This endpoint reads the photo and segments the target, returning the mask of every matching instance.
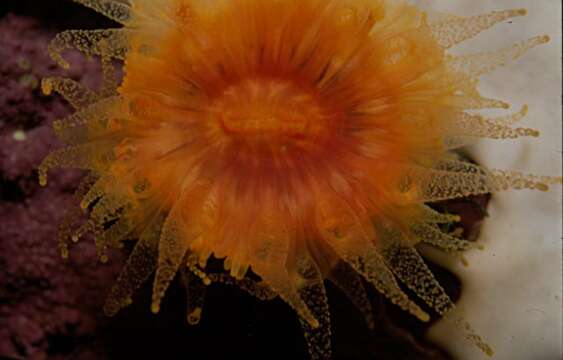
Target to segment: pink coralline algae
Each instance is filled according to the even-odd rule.
[[[74,206],[73,189],[81,175],[77,172],[60,172],[53,178],[54,186],[40,191],[35,170],[42,159],[58,142],[50,130],[52,121],[68,112],[68,107],[61,99],[42,97],[36,83],[42,77],[61,73],[46,55],[46,45],[52,34],[41,29],[38,23],[29,19],[9,15],[0,20],[0,173],[0,356],[30,359],[65,359],[72,355],[79,359],[100,358],[95,345],[77,347],[78,344],[91,342],[102,317],[99,310],[103,300],[105,284],[112,281],[119,266],[119,258],[114,256],[111,265],[100,266],[97,262],[94,246],[87,242],[76,245],[81,249],[66,262],[62,261],[56,246],[57,229],[67,208]],[[94,86],[97,64],[74,57],[73,76]]]

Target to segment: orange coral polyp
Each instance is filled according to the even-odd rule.
[[[67,257],[69,242],[88,230],[94,233],[101,257],[108,246],[119,246],[125,238],[139,239],[104,308],[110,316],[129,304],[134,291],[156,270],[153,291],[152,311],[157,312],[167,287],[179,270],[188,289],[213,282],[234,283],[263,300],[279,295],[298,312],[313,359],[330,359],[330,321],[323,281],[332,280],[360,308],[371,327],[373,320],[360,275],[398,306],[424,321],[430,317],[399,288],[398,279],[438,313],[461,323],[469,339],[489,355],[492,351],[461,318],[450,314],[455,307],[414,247],[421,241],[455,254],[474,247],[470,242],[441,231],[439,224],[460,221],[457,216],[436,213],[424,203],[513,188],[547,190],[547,185],[561,182],[560,178],[529,176],[521,173],[491,170],[461,161],[452,151],[477,137],[510,138],[538,135],[534,130],[510,127],[525,115],[525,111],[492,120],[466,111],[490,108],[506,108],[506,103],[481,97],[476,87],[479,76],[515,59],[548,39],[539,36],[498,52],[456,57],[446,54],[447,49],[508,18],[524,15],[523,10],[509,10],[472,17],[439,16],[433,22],[421,9],[399,0],[131,0],[127,3],[111,0],[76,0],[123,24],[125,29],[63,32],[50,45],[51,56],[63,66],[68,66],[60,53],[71,46],[102,57],[103,85],[98,94],[66,78],[44,79],[43,92],[59,91],[78,111],[55,123],[55,131],[69,146],[49,155],[39,169],[40,182],[45,185],[47,169],[56,166],[74,166],[92,171],[80,188],[82,208],[90,211],[90,220],[75,231],[66,223],[61,234],[61,249]],[[205,267],[211,254],[223,259],[229,275],[211,272]],[[200,295],[189,301],[188,322],[197,322],[201,313]],[[125,79],[116,85],[111,57],[124,60]]]
[[[399,166],[413,161],[434,162],[441,149],[441,137],[429,136],[422,142],[410,123],[402,120],[417,103],[407,104],[408,90],[402,87],[429,70],[439,67],[443,51],[422,31],[406,33],[390,43],[374,41],[368,36],[377,19],[384,18],[383,8],[376,1],[362,13],[352,7],[316,1],[301,3],[289,1],[280,10],[273,6],[264,7],[261,1],[248,1],[241,4],[224,4],[199,16],[177,18],[178,24],[159,39],[164,45],[150,56],[129,56],[127,63],[127,75],[119,94],[137,103],[146,97],[145,107],[131,123],[147,123],[146,134],[138,148],[148,149],[147,143],[154,142],[154,153],[136,157],[141,163],[134,166],[141,169],[151,157],[164,164],[154,176],[147,170],[146,178],[159,189],[161,179],[177,179],[176,184],[166,183],[169,194],[181,194],[203,178],[209,183],[209,198],[193,201],[192,196],[169,195],[179,208],[190,207],[190,213],[213,203],[214,211],[206,216],[206,224],[192,249],[204,254],[245,259],[245,269],[254,262],[253,248],[260,247],[265,233],[284,232],[283,236],[299,241],[299,232],[317,237],[326,231],[327,222],[345,238],[350,225],[331,224],[336,221],[349,224],[358,215],[368,222],[392,198],[401,174]],[[353,213],[317,221],[318,204],[326,203],[327,193],[335,193],[351,204]],[[416,27],[419,14],[405,6],[404,21]],[[277,204],[268,210],[268,224],[261,224],[265,204]],[[315,36],[302,35],[312,22],[316,28]],[[181,2],[182,14],[190,10],[189,2]],[[424,82],[416,87],[431,89],[434,83]],[[238,31],[228,34],[223,30],[236,25]],[[398,212],[393,221],[408,221]],[[424,61],[415,56],[424,48]],[[425,128],[427,134],[441,125]],[[323,185],[315,179],[326,179],[328,186]],[[324,6],[323,17],[315,15]],[[420,160],[411,155],[425,153]],[[142,118],[147,112],[155,116]]]

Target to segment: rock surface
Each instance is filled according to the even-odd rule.
[[[441,262],[457,274],[464,284],[464,291],[458,306],[477,331],[489,342],[495,351],[495,360],[563,359],[562,340],[562,195],[560,186],[553,186],[548,193],[533,191],[512,191],[494,194],[489,209],[490,216],[484,221],[480,241],[485,247],[485,251],[473,251],[466,255],[470,265],[467,269],[446,261]],[[561,0],[430,0],[430,6],[463,14],[477,14],[490,11],[513,8],[524,8],[529,11],[527,16],[500,24],[457,50],[464,53],[503,48],[533,36],[547,34],[552,38],[550,42],[532,50],[515,62],[483,78],[480,87],[486,95],[504,100],[512,104],[511,112],[528,103],[529,111],[521,126],[537,128],[541,137],[504,141],[483,141],[471,149],[471,155],[477,162],[490,168],[511,169],[534,174],[562,176],[561,76]],[[445,346],[457,359],[484,360],[490,359],[477,351],[463,339],[463,334],[444,321],[431,331],[432,338]]]

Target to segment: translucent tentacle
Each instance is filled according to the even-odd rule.
[[[313,360],[331,360],[331,336],[330,319],[328,302],[322,276],[311,258],[307,256],[303,256],[297,262],[297,272],[302,278],[302,284],[299,288],[299,294],[318,322],[318,326],[312,326],[306,319],[300,318],[301,325],[303,329],[311,358]]]
[[[98,241],[102,244],[106,244],[103,246],[108,246],[120,248],[123,246],[122,241],[126,239],[127,235],[129,235],[134,228],[134,224],[132,220],[129,216],[121,215],[119,219],[113,224],[109,228],[98,235]]]
[[[126,24],[130,18],[130,7],[125,3],[120,1],[110,0],[72,0],[92,9],[100,13],[106,17],[111,19],[121,24]]]
[[[109,194],[105,193],[96,203],[93,208],[90,214],[90,218],[97,226],[102,227],[107,222],[115,220],[120,216],[118,213],[121,208],[128,203],[127,198],[117,194]]]
[[[191,325],[195,325],[199,323],[201,316],[205,299],[205,295],[207,286],[202,282],[201,278],[194,274],[192,272],[187,266],[183,266],[180,270],[183,283],[186,291],[187,299],[187,322]]]
[[[496,124],[503,126],[510,126],[518,122],[524,118],[528,113],[528,106],[524,105],[519,112],[514,113],[499,117],[489,119],[493,122]]]
[[[502,190],[517,189],[527,189],[545,191],[549,191],[549,185],[554,185],[561,184],[563,180],[563,177],[541,176],[526,174],[519,172],[493,169],[491,172],[495,185],[495,189],[498,191]]]
[[[407,296],[400,288],[391,272],[387,267],[381,257],[373,247],[369,247],[364,253],[364,255],[353,258],[346,258],[346,261],[358,272],[362,275],[375,286],[377,290],[387,297],[391,302],[423,321],[429,321],[429,315],[413,302]]]
[[[485,168],[469,162],[457,160],[450,159],[448,160],[444,160],[437,163],[434,167],[436,170],[452,172],[460,172],[465,173],[486,175],[489,174],[488,170]]]
[[[102,197],[105,193],[106,186],[115,179],[111,176],[103,176],[96,181],[82,198],[80,202],[80,208],[84,210],[86,209],[97,200]]]
[[[48,50],[49,54],[53,60],[63,68],[68,69],[70,65],[61,55],[65,50],[76,49],[82,52],[88,57],[101,54],[101,49],[100,44],[105,41],[108,55],[116,59],[124,60],[128,49],[128,38],[126,30],[118,29],[105,29],[101,30],[70,30],[58,33],[49,45]]]
[[[249,278],[237,279],[230,275],[222,273],[216,274],[207,274],[207,276],[211,282],[216,282],[236,286],[241,289],[261,300],[271,300],[278,296],[276,293],[264,283],[255,281]]]
[[[477,77],[490,72],[498,68],[506,65],[522,56],[530,49],[536,46],[547,43],[550,39],[547,35],[534,37],[516,44],[508,48],[496,51],[462,56],[450,56],[447,60],[447,64],[451,71],[465,73],[472,77]]]
[[[51,78],[44,78],[42,81],[42,90],[44,94],[49,95],[54,91],[58,92],[60,94],[76,109],[82,108],[95,103],[101,99],[96,93],[91,90],[86,88],[81,84],[71,79],[53,77]]]
[[[422,210],[421,220],[428,223],[438,224],[451,223],[459,222],[461,218],[457,215],[440,213],[425,205],[423,205],[419,208]]]
[[[474,195],[490,193],[494,188],[493,184],[488,177],[481,175],[428,170],[425,175],[425,178],[420,179],[420,189],[419,200],[426,202],[430,202],[463,197]]]
[[[462,239],[457,238],[442,232],[440,229],[435,226],[424,224],[416,224],[411,227],[411,229],[418,240],[437,247],[448,252],[459,252],[468,250],[474,248],[479,248],[479,245]]]
[[[339,262],[333,269],[328,279],[336,285],[348,298],[363,315],[369,329],[374,329],[375,325],[372,308],[363,284],[359,275],[347,264],[343,262]]]
[[[417,192],[416,198],[421,201],[426,202],[431,202],[482,194],[511,189],[530,189],[543,191],[547,191],[550,185],[561,183],[562,178],[558,177],[553,177],[530,175],[512,171],[494,170],[488,171],[484,173],[470,173],[434,170],[426,170],[422,171],[415,171],[408,175],[406,182],[412,183],[416,178],[416,183],[413,188],[408,185],[403,190],[408,197],[413,197],[411,190]]]
[[[128,204],[128,199],[120,195],[110,195],[106,193],[95,204],[90,214],[90,218],[87,224],[87,231],[93,233],[95,237],[95,244],[100,260],[105,263],[108,259],[106,252],[108,246],[113,245],[108,243],[103,235],[105,232],[104,227],[107,223],[118,220],[123,216],[123,208]],[[117,225],[118,223],[113,224]]]
[[[113,287],[104,305],[104,312],[109,316],[113,316],[122,308],[130,304],[132,296],[137,289],[141,286],[154,271],[156,269],[158,258],[158,243],[162,220],[158,220],[152,222],[142,233],[131,254],[128,259],[126,264]]]
[[[68,249],[70,244],[75,241],[74,239],[78,240],[75,235],[73,230],[75,226],[84,215],[80,208],[76,207],[71,207],[65,215],[59,227],[59,246],[63,259],[68,259],[69,253]],[[89,174],[82,179],[73,196],[75,199],[80,200],[87,192],[90,187],[95,183],[97,176]]]
[[[181,220],[179,215],[175,211],[179,211],[176,207],[171,210],[162,228],[159,244],[159,248],[158,265],[154,282],[153,289],[151,309],[153,313],[158,313],[160,309],[160,303],[167,288],[182,264],[190,243],[194,239],[194,235],[189,238],[185,238],[188,234],[182,231],[183,227],[179,222]]]
[[[440,161],[436,166],[436,169],[449,172],[455,172],[480,175],[492,179],[491,181],[495,184],[494,190],[498,191],[512,189],[533,189],[545,191],[549,185],[561,184],[563,178],[559,177],[545,176],[529,175],[514,171],[497,170],[497,169],[490,170],[483,167],[468,162],[456,160]]]
[[[539,131],[528,128],[512,128],[504,123],[519,121],[518,120],[525,116],[528,107],[524,107],[521,111],[510,116],[501,118],[503,119],[498,122],[494,119],[488,119],[480,115],[474,115],[466,113],[461,113],[454,125],[453,136],[458,135],[479,137],[497,139],[513,139],[526,136],[535,137],[539,137]]]
[[[88,144],[84,145],[71,146],[57,150],[49,154],[43,161],[38,168],[40,186],[46,186],[47,182],[47,174],[49,169],[57,167],[60,168],[72,168],[98,170],[104,166],[106,166],[111,156],[110,150],[107,152],[100,152],[100,148],[103,147],[98,144]]]
[[[465,94],[457,96],[453,96],[448,98],[448,104],[453,107],[464,110],[469,109],[475,110],[492,109],[507,109],[511,106],[509,104],[503,101],[495,99],[486,98],[477,93],[470,94]]]
[[[448,319],[448,314],[454,309],[454,305],[415,249],[398,245],[388,247],[382,252],[387,264],[400,279],[424,301],[437,312]],[[485,343],[481,337],[477,335],[466,321],[460,318],[453,320],[462,324],[466,332],[466,337],[482,350],[486,355],[492,355],[493,352],[489,345]]]
[[[298,290],[291,280],[289,274],[285,271],[274,273],[269,271],[265,273],[260,271],[260,275],[265,282],[286,302],[296,311],[299,317],[308,323],[311,328],[317,328],[321,325],[319,321],[301,297]]]
[[[262,211],[262,215],[264,220],[260,225],[260,237],[263,239],[257,247],[253,248],[251,256],[255,258],[251,265],[253,270],[261,277],[265,284],[275,292],[296,311],[299,317],[305,320],[313,328],[317,328],[320,324],[300,295],[296,286],[293,275],[288,272],[287,265],[290,244],[291,240],[290,235],[284,226],[269,221],[272,208],[267,206],[275,203],[273,198],[270,203],[264,204]]]
[[[377,235],[371,222],[362,223],[349,205],[335,194],[332,198],[328,198],[328,192],[318,199],[323,202],[319,203],[317,225],[324,239],[340,257],[367,280],[375,286],[377,290],[386,296],[395,304],[423,321],[427,321],[430,317],[402,292],[393,275],[387,267],[373,244]]]
[[[56,136],[67,144],[73,144],[85,142],[90,138],[91,132],[103,130],[115,108],[120,104],[121,98],[117,97],[109,97],[83,108],[68,116],[52,123]]]
[[[437,312],[443,316],[453,309],[454,305],[430,272],[423,260],[413,248],[397,245],[391,245],[385,249],[382,253],[386,263],[397,276],[402,281],[418,295],[423,300]]]
[[[526,9],[511,9],[502,11],[494,11],[490,13],[469,17],[451,17],[444,20],[429,25],[429,29],[434,37],[443,48],[447,49],[464,41],[472,38],[485,30],[490,28],[496,24],[510,18],[522,16],[526,15]]]
[[[102,84],[100,92],[100,96],[104,98],[117,95],[117,89],[118,85],[114,67],[111,60],[112,60],[111,54],[109,51],[109,46],[107,40],[103,39],[105,40],[101,40],[100,47],[100,51],[102,71]]]

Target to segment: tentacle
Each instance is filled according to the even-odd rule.
[[[340,257],[395,304],[423,321],[429,320],[429,316],[403,293],[392,274],[385,264],[373,243],[377,240],[375,230],[371,221],[362,222],[353,209],[335,194],[331,199],[329,193],[324,193],[323,197],[319,197],[317,226],[324,239]]]
[[[480,173],[455,172],[451,171],[433,170],[426,169],[422,170],[416,170],[412,169],[405,177],[401,190],[407,198],[415,198],[419,201],[427,202],[431,202],[464,197],[512,189],[530,189],[544,191],[549,190],[549,185],[560,184],[563,178],[558,177],[553,177],[530,175],[518,172],[498,170],[484,170]],[[470,169],[476,165],[466,164],[467,169]]]
[[[363,315],[369,329],[374,329],[375,325],[372,308],[360,276],[347,264],[344,262],[339,262],[332,270],[332,271],[329,275],[328,279],[336,285],[348,298]]]
[[[154,280],[151,309],[153,313],[158,313],[160,309],[160,303],[170,283],[179,269],[188,250],[190,242],[196,237],[196,234],[189,234],[183,231],[184,225],[180,223],[181,219],[179,212],[178,205],[182,201],[178,201],[169,214],[163,226],[160,234],[158,264],[156,275]]]
[[[319,319],[316,319],[312,311],[302,299],[295,283],[295,278],[294,274],[289,272],[287,264],[290,251],[290,246],[293,242],[290,234],[284,224],[269,221],[275,213],[274,206],[278,206],[274,199],[269,200],[264,205],[261,209],[261,221],[256,224],[256,238],[261,240],[254,245],[249,247],[249,258],[252,259],[250,265],[255,273],[260,276],[264,283],[276,293],[295,310],[299,317],[305,320],[312,328],[316,328],[320,326]]]
[[[72,0],[92,9],[98,12],[106,17],[111,19],[121,24],[126,24],[130,18],[131,14],[130,6],[125,3],[121,1],[111,0]]]
[[[105,194],[105,190],[108,185],[114,181],[115,181],[114,176],[106,175],[101,177],[94,183],[92,185],[82,198],[80,202],[80,208],[85,210],[91,205]]]
[[[101,262],[108,262],[108,257],[106,253],[108,247],[115,245],[108,242],[106,236],[113,232],[115,236],[115,230],[123,230],[124,219],[128,216],[124,214],[124,210],[129,203],[128,198],[123,196],[117,192],[109,195],[106,191],[95,203],[90,213],[90,217],[88,221],[82,229],[83,233],[89,232],[93,234],[95,238],[95,244],[97,252]],[[104,231],[106,224],[116,221],[112,226],[112,231],[108,233],[109,229]]]
[[[111,221],[117,220],[120,216],[119,212],[124,206],[128,204],[129,200],[121,194],[117,193],[108,194],[107,191],[95,204],[90,213],[90,220],[99,228],[103,228],[104,224]]]
[[[38,168],[40,186],[46,186],[47,182],[47,174],[50,168],[75,168],[82,169],[99,170],[107,166],[112,157],[111,146],[102,146],[98,143],[71,146],[57,150],[49,154],[43,161]],[[106,151],[101,152],[100,149],[109,149]]]
[[[125,266],[111,290],[104,306],[104,312],[109,316],[113,316],[122,308],[130,304],[132,296],[137,289],[141,286],[155,270],[158,262],[158,245],[161,227],[162,227],[162,219],[156,219],[142,232],[140,237],[127,261]]]
[[[494,11],[490,13],[469,17],[451,17],[444,20],[429,25],[429,29],[434,37],[443,48],[447,49],[469,39],[474,37],[483,31],[490,28],[496,24],[505,20],[512,18],[526,15],[526,9],[511,9],[502,11]]]
[[[428,223],[435,224],[454,223],[460,221],[460,217],[457,215],[440,213],[425,205],[421,205],[420,208],[422,212],[421,217],[421,221]]]
[[[489,177],[483,175],[459,173],[431,170],[427,170],[424,175],[424,178],[418,178],[419,184],[419,192],[418,197],[420,201],[428,202],[432,202],[456,198],[466,197],[472,195],[491,193],[494,189],[494,185]]]
[[[205,299],[205,295],[207,287],[202,281],[201,278],[196,275],[190,270],[188,266],[182,266],[180,270],[182,281],[186,290],[187,300],[187,322],[191,325],[195,325],[199,323],[201,316]]]
[[[102,83],[100,93],[101,98],[105,98],[117,95],[117,90],[118,84],[114,66],[113,66],[111,53],[109,50],[109,45],[107,40],[104,39],[100,41],[100,51],[102,71]]]
[[[118,220],[113,224],[106,230],[97,235],[98,239],[96,241],[105,246],[103,247],[114,247],[119,248],[123,247],[123,242],[126,238],[132,231],[135,225],[131,217],[125,214],[121,214]]]
[[[317,328],[322,325],[319,320],[315,316],[307,304],[302,298],[286,270],[274,272],[272,271],[264,272],[260,271],[259,274],[269,287],[274,291],[297,312],[298,316],[306,322],[312,329]]]
[[[461,161],[457,159],[449,159],[447,160],[443,160],[439,162],[434,165],[434,169],[442,171],[453,172],[457,172],[473,174],[488,175],[489,173],[487,169],[481,166],[471,163],[467,161]]]
[[[508,103],[500,100],[488,98],[482,96],[478,93],[474,92],[475,93],[466,93],[459,95],[455,95],[448,98],[447,103],[448,105],[461,110],[465,110],[469,109],[473,110],[494,109],[507,109],[511,106]]]
[[[65,78],[52,77],[42,79],[42,90],[44,94],[49,95],[54,91],[55,91],[62,95],[75,109],[79,109],[95,103],[100,100],[100,96],[93,91],[85,87],[81,84],[71,79]]]
[[[82,52],[88,57],[95,55],[100,55],[102,51],[100,45],[104,40],[107,51],[109,57],[125,60],[126,54],[129,46],[128,41],[128,31],[121,29],[105,29],[101,30],[70,30],[58,33],[49,45],[48,50],[49,54],[53,60],[63,68],[68,69],[70,65],[61,55],[65,50],[76,49]]]
[[[67,144],[75,144],[85,142],[92,139],[92,133],[105,131],[106,125],[117,106],[121,104],[122,98],[115,96],[102,99],[97,102],[85,107],[81,108],[74,113],[60,120],[56,120],[53,124],[54,131],[58,138]]]
[[[475,248],[481,248],[478,244],[470,242],[469,241],[454,237],[443,232],[434,225],[420,223],[412,226],[411,229],[418,240],[437,247],[447,252],[453,252],[455,253],[464,251]]]
[[[59,227],[59,246],[63,259],[68,259],[69,253],[69,245],[73,242],[78,241],[78,237],[76,237],[74,229],[75,227],[84,216],[83,212],[81,211],[79,207],[71,207],[65,215]],[[87,192],[90,187],[95,183],[97,176],[89,174],[82,179],[73,196],[75,199],[80,200]]]
[[[309,351],[312,360],[330,360],[332,352],[331,349],[331,336],[330,317],[328,303],[322,275],[312,259],[307,255],[303,255],[297,261],[297,271],[300,277],[299,295],[311,311],[318,323],[318,326],[312,326],[306,319],[300,318],[301,325],[303,328]]]
[[[516,44],[508,48],[496,51],[462,56],[449,56],[446,63],[452,72],[461,72],[473,77],[477,78],[498,68],[504,66],[520,57],[533,47],[546,43],[550,40],[547,35],[534,37]]]
[[[382,252],[386,262],[397,276],[403,282],[433,309],[447,319],[449,314],[454,309],[454,305],[415,249],[399,245],[391,245]],[[492,355],[493,352],[489,345],[485,343],[481,337],[477,335],[466,321],[458,317],[456,322],[461,322],[466,332],[466,337],[474,343],[487,355]]]
[[[548,191],[550,185],[557,185],[563,183],[563,177],[541,176],[533,175],[521,173],[522,172],[493,169],[491,172],[495,186],[496,191],[515,189],[527,189],[544,191]]]
[[[377,290],[387,297],[393,303],[423,321],[429,321],[429,315],[407,297],[407,296],[400,288],[391,272],[387,267],[375,248],[371,246],[363,251],[363,255],[352,258],[343,254],[344,259],[359,273],[375,286]]]
[[[528,107],[529,106],[525,105],[518,112],[499,117],[489,119],[489,120],[498,125],[505,126],[510,126],[518,122],[524,118],[528,113]]]
[[[262,281],[258,282],[249,278],[239,279],[235,278],[229,274],[218,273],[216,274],[207,274],[207,278],[212,282],[216,282],[229,285],[233,285],[245,291],[251,295],[261,300],[271,300],[278,296],[277,294]]]
[[[528,128],[513,128],[504,124],[508,123],[515,122],[524,117],[527,111],[527,107],[523,107],[521,111],[503,118],[498,121],[495,119],[488,119],[480,115],[474,115],[466,113],[460,113],[457,119],[453,125],[453,131],[451,135],[468,136],[497,139],[513,139],[527,136],[534,137],[538,137],[539,133],[537,130]]]

